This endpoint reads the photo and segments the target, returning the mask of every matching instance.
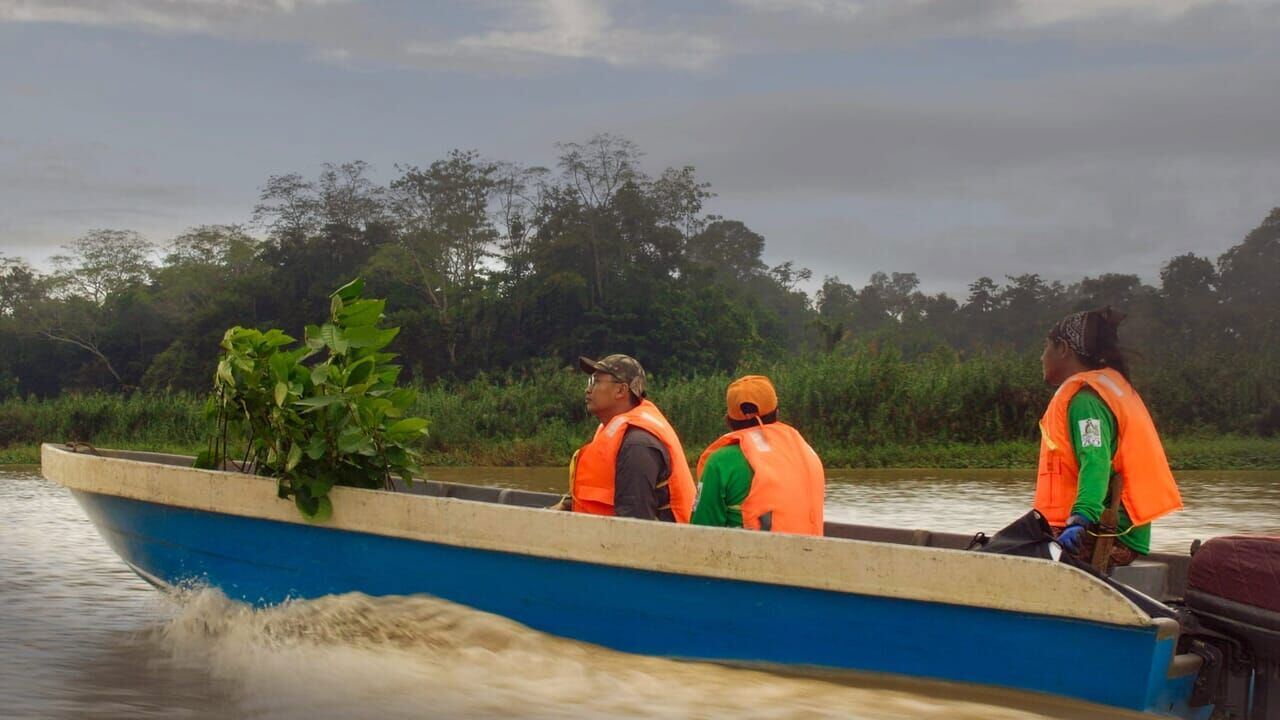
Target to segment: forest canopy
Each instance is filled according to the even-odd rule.
[[[690,165],[647,175],[639,148],[624,138],[603,133],[580,143],[559,143],[555,167],[528,167],[457,149],[426,166],[398,165],[393,180],[379,185],[366,162],[325,164],[316,178],[292,173],[267,177],[247,225],[206,225],[160,240],[126,229],[94,229],[68,242],[46,272],[21,258],[0,256],[0,398],[55,396],[68,391],[206,390],[220,339],[229,326],[297,329],[328,306],[330,292],[357,274],[367,279],[369,292],[388,299],[388,322],[404,329],[394,346],[410,380],[426,383],[568,364],[576,355],[620,351],[635,355],[657,376],[725,372],[765,360],[891,346],[906,359],[942,352],[966,357],[990,352],[1034,356],[1050,324],[1067,312],[1110,304],[1128,313],[1121,340],[1140,353],[1140,377],[1213,383],[1253,383],[1241,410],[1257,418],[1273,412],[1274,394],[1263,381],[1280,360],[1280,207],[1217,259],[1188,254],[1168,259],[1153,286],[1134,274],[1104,273],[1068,284],[1032,274],[1001,276],[994,258],[991,276],[973,279],[965,297],[925,293],[913,272],[876,272],[863,284],[826,276],[811,298],[802,288],[816,286],[810,271],[787,261],[770,267],[764,260],[765,238],[742,221],[705,212],[713,188]]]

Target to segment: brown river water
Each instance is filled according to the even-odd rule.
[[[352,594],[257,611],[208,590],[181,597],[164,596],[134,576],[103,543],[69,494],[31,470],[0,469],[0,718],[489,718],[623,717],[628,718],[1088,718],[1108,716],[1095,707],[998,690],[879,676],[799,676],[627,655],[538,633],[514,623],[424,596],[375,598]],[[892,471],[834,471],[828,486],[828,516],[851,522],[963,532],[993,531],[1025,510],[1033,481],[1027,471],[896,470]],[[1157,550],[1184,550],[1192,539],[1242,531],[1280,533],[1280,473],[1270,472],[1179,473],[1188,511],[1157,524],[1153,540]],[[431,478],[542,490],[560,490],[564,470],[467,468],[433,470]]]

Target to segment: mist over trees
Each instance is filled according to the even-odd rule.
[[[367,163],[326,164],[314,179],[293,172],[265,179],[249,225],[202,225],[159,243],[124,229],[96,229],[67,243],[47,273],[18,258],[0,256],[0,397],[54,396],[67,391],[206,390],[223,330],[233,325],[278,327],[294,335],[326,310],[328,293],[357,274],[367,278],[369,294],[388,298],[389,322],[404,328],[395,346],[410,377],[421,382],[562,366],[580,354],[627,351],[658,376],[730,370],[771,358],[887,347],[909,359],[924,354],[1037,353],[1049,325],[1067,312],[1110,304],[1128,313],[1121,341],[1140,352],[1139,380],[1206,389],[1217,383],[1254,383],[1258,390],[1232,393],[1239,408],[1216,408],[1280,425],[1274,390],[1267,387],[1280,356],[1280,207],[1217,260],[1189,254],[1167,260],[1155,287],[1130,274],[1107,273],[1066,284],[1030,274],[976,278],[964,297],[924,293],[915,272],[876,272],[862,285],[827,276],[812,298],[799,288],[812,274],[788,262],[770,268],[763,259],[766,239],[741,221],[704,212],[713,187],[688,166],[646,175],[640,149],[624,138],[604,133],[581,143],[560,143],[555,167],[525,167],[457,149],[426,166],[400,165],[385,186],[372,180]],[[1183,413],[1214,398],[1188,398]]]

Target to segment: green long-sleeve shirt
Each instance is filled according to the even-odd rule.
[[[736,443],[719,449],[710,455],[704,465],[700,480],[701,486],[696,506],[691,517],[692,524],[720,527],[743,527],[741,507],[750,491],[753,472],[740,447]]]
[[[1097,523],[1108,500],[1108,486],[1112,471],[1112,462],[1117,444],[1116,418],[1099,394],[1085,387],[1073,397],[1067,407],[1073,447],[1079,466],[1077,495],[1072,511]],[[1145,554],[1150,550],[1151,524],[1133,527],[1122,504],[1118,521],[1119,540],[1136,551]]]

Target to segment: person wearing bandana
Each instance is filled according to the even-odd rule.
[[[1041,445],[1034,507],[1045,517],[1064,549],[1087,561],[1101,532],[1099,524],[1104,508],[1110,504],[1109,487],[1112,475],[1119,475],[1121,499],[1111,558],[1112,565],[1126,565],[1150,551],[1152,521],[1182,508],[1180,495],[1161,443],[1145,404],[1129,382],[1128,364],[1118,342],[1118,327],[1125,315],[1108,307],[1099,310],[1073,313],[1056,324],[1048,334],[1041,359],[1045,382],[1058,388],[1040,423]]]

